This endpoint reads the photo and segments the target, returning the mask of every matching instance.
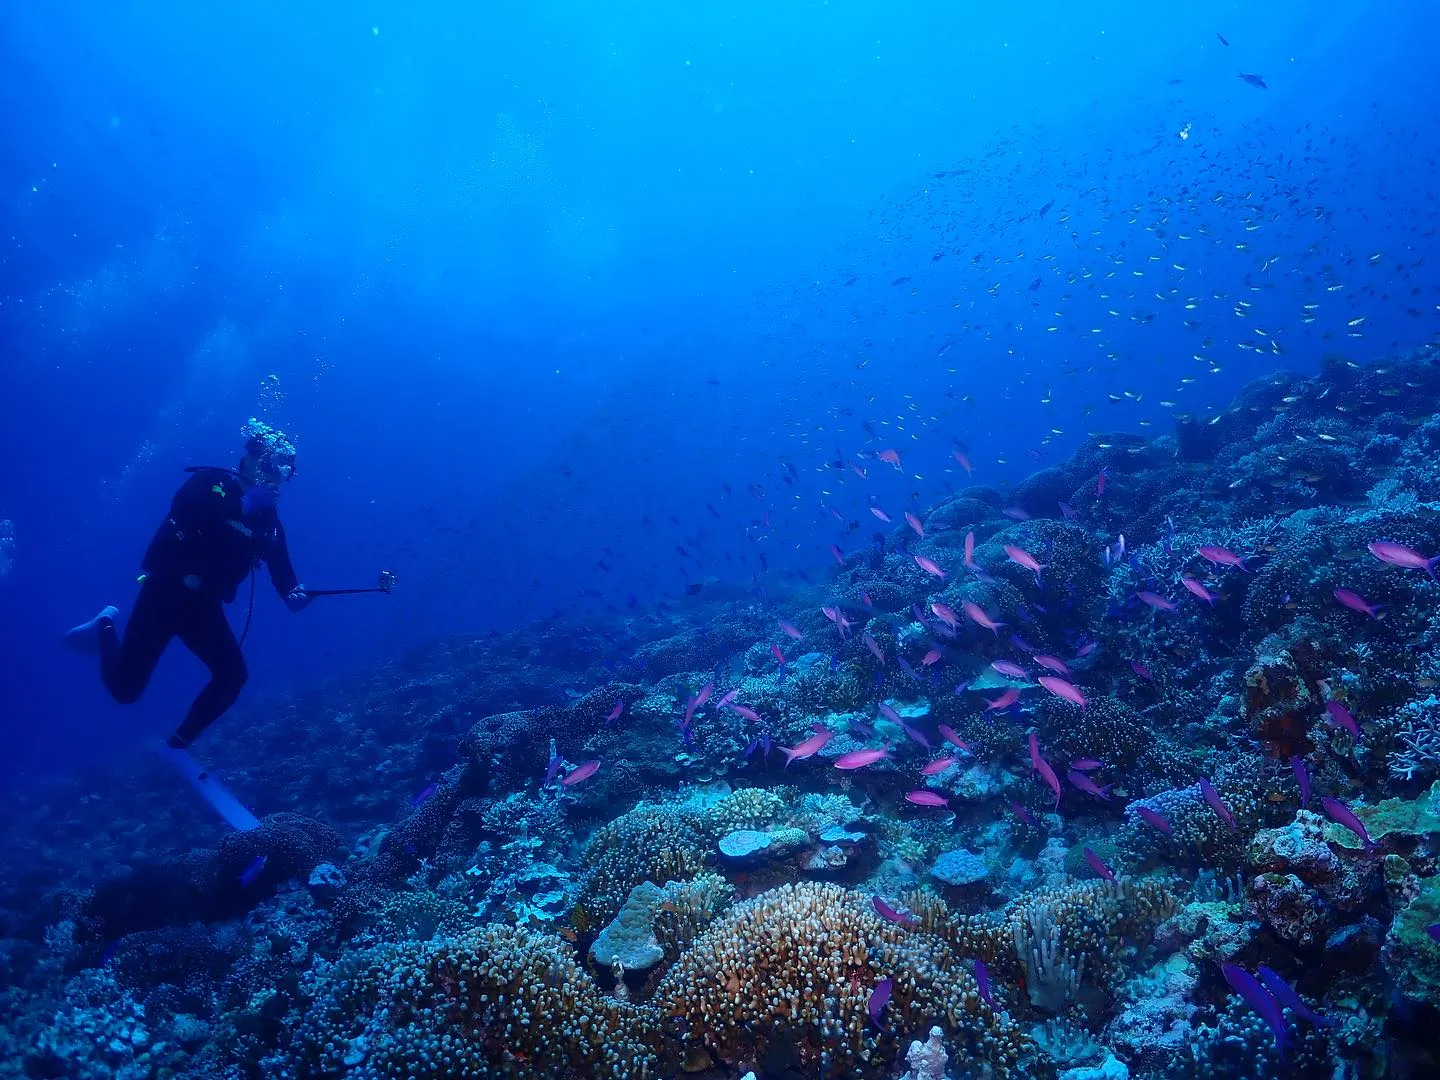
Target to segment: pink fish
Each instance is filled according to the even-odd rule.
[[[1104,801],[1109,801],[1109,791],[1113,784],[1102,787],[1098,785],[1087,775],[1083,772],[1072,768],[1067,774],[1067,780],[1080,791],[1098,798]]]
[[[876,457],[881,461],[900,467],[901,461],[898,451],[891,449],[885,449],[877,453]]]
[[[770,647],[770,651],[773,657],[782,665],[786,665],[786,659],[783,653],[778,646],[772,644]]]
[[[1025,521],[1030,519],[1031,515],[1021,507],[1011,506],[1002,508],[1002,513],[1013,520],[1020,521]]]
[[[996,710],[1003,710],[1008,708],[1020,698],[1020,691],[1015,688],[1008,688],[994,699],[987,699],[985,712]]]
[[[957,734],[952,728],[945,724],[937,724],[938,732],[943,740],[963,751],[970,752],[970,748],[969,744],[959,738]]]
[[[1371,605],[1362,597],[1350,590],[1342,588],[1338,588],[1333,591],[1334,597],[1344,606],[1352,610],[1363,613],[1373,618],[1379,619],[1380,605]]]
[[[802,632],[790,622],[781,619],[778,624],[780,629],[790,637],[796,640],[801,640],[804,636]]]
[[[970,531],[966,534],[964,546],[964,557],[963,562],[966,567],[973,570],[977,568],[973,558],[975,543],[975,535],[973,531]]]
[[[1340,701],[1332,699],[1326,702],[1325,708],[1331,722],[1345,729],[1358,739],[1362,735],[1355,718],[1348,708]]]
[[[957,463],[964,469],[968,476],[972,474],[973,470],[972,465],[966,454],[961,451],[957,450],[953,452],[953,456]]]
[[[1028,735],[1027,741],[1030,759],[1032,767],[1032,771],[1038,771],[1040,766],[1041,758],[1038,745],[1038,739],[1036,733],[1032,731]]]
[[[989,629],[998,636],[998,629],[1005,623],[993,620],[985,611],[972,601],[962,601],[962,608],[967,616],[979,626]]]
[[[1217,816],[1234,832],[1237,828],[1235,819],[1231,811],[1225,805],[1216,790],[1208,780],[1202,777],[1199,782],[1199,788],[1206,801]]]
[[[779,749],[786,758],[786,767],[795,760],[803,760],[815,756],[834,736],[829,730],[820,729],[813,735],[792,748],[780,747]]]
[[[904,516],[908,525],[914,530],[918,537],[923,539],[925,535],[925,530],[923,525],[913,512],[906,511]]]
[[[1147,681],[1153,682],[1153,678],[1152,674],[1146,665],[1139,661],[1130,661],[1130,668],[1139,676]]]
[[[716,703],[716,709],[728,708],[738,695],[738,688],[732,688],[725,693]]]
[[[1110,882],[1116,881],[1116,877],[1112,869],[1107,866],[1090,848],[1086,847],[1082,851],[1087,862],[1099,877]]]
[[[878,710],[884,718],[895,724],[900,725],[904,723],[896,709],[887,702],[882,701],[877,704]]]
[[[1071,683],[1055,676],[1041,676],[1036,680],[1040,685],[1053,694],[1083,709],[1087,705],[1087,700],[1081,691]]]
[[[1013,662],[1006,660],[996,660],[991,663],[991,668],[998,673],[1012,678],[1026,678],[1028,674],[1025,669]]]
[[[1028,551],[1013,545],[1003,545],[1003,549],[1007,556],[1014,562],[1026,569],[1038,573],[1044,569],[1044,564],[1040,564]]]
[[[1244,571],[1244,557],[1238,555],[1225,548],[1212,545],[1205,545],[1197,548],[1197,552],[1203,558],[1215,565],[1234,566]]]
[[[1012,811],[1020,821],[1032,827],[1039,828],[1039,824],[1036,818],[1027,808],[1017,801],[1012,800],[1009,805]]]
[[[1204,585],[1194,578],[1189,576],[1182,576],[1180,580],[1182,585],[1196,597],[1213,606],[1217,598]]]
[[[945,771],[955,765],[959,764],[959,759],[948,755],[925,764],[920,771],[923,776],[933,776]]]
[[[578,784],[596,773],[600,765],[599,759],[593,759],[579,765],[562,779],[562,785],[567,786]]]
[[[941,651],[937,648],[932,648],[926,652],[922,658],[922,666],[929,667],[938,662],[942,656]]]
[[[887,748],[856,751],[842,755],[834,761],[834,767],[843,770],[854,770],[866,767],[879,761],[891,757]]]
[[[913,926],[916,920],[913,915],[897,910],[883,898],[877,895],[872,898],[872,906],[877,913],[888,922],[904,927]]]
[[[1099,648],[1099,641],[1090,641],[1081,646],[1076,653],[1077,658],[1085,658],[1091,655]]]
[[[1319,800],[1327,815],[1339,824],[1354,833],[1362,842],[1367,853],[1376,846],[1369,836],[1364,825],[1349,807],[1340,800],[1323,795]]]
[[[606,718],[606,724],[612,723],[619,718],[623,711],[625,706],[624,700],[617,700],[614,706]]]
[[[958,617],[955,611],[947,604],[940,602],[931,602],[930,609],[933,614],[953,630],[958,628]]]
[[[914,790],[905,794],[905,799],[915,805],[933,807],[948,807],[948,800],[936,792],[925,790]]]
[[[880,508],[873,505],[869,507],[870,512],[877,518],[883,522],[890,523],[892,519]]]
[[[868,630],[862,634],[862,640],[869,650],[882,665],[885,663],[885,657],[880,647]]]
[[[1057,809],[1061,798],[1061,788],[1058,778],[1047,761],[1042,757],[1038,762],[1037,770],[1042,778],[1055,794],[1055,800],[1053,809]]]
[[[1033,658],[1037,664],[1046,669],[1061,675],[1070,675],[1070,669],[1063,661],[1053,655],[1037,654]]]
[[[728,707],[735,713],[743,718],[753,722],[759,722],[761,718],[757,712],[748,706],[740,704],[734,704]]]
[[[1440,556],[1428,559],[1414,549],[1393,542],[1379,541],[1367,545],[1368,550],[1378,559],[1388,564],[1404,568],[1416,568],[1426,570],[1432,578],[1436,578],[1435,567],[1440,561]]]
[[[693,719],[696,710],[708,700],[713,690],[713,682],[707,682],[700,692],[687,700],[685,709],[684,724],[688,727]]]
[[[1096,759],[1082,758],[1071,761],[1071,768],[1083,772],[1089,772],[1102,767],[1102,763]]]
[[[916,555],[914,559],[917,565],[927,573],[944,580],[948,575],[939,565],[929,558],[924,556]]]
[[[1140,591],[1135,594],[1144,603],[1158,610],[1173,611],[1177,610],[1177,606],[1169,600],[1150,591]]]
[[[873,608],[873,603],[867,591],[860,594],[861,604],[867,608]]]
[[[1156,811],[1147,807],[1139,806],[1135,810],[1141,819],[1167,836],[1172,834],[1173,828],[1170,822],[1162,815]]]
[[[832,544],[829,549],[837,564],[843,566],[844,564],[844,557],[838,545]]]
[[[1096,493],[1097,499],[1102,496],[1108,476],[1108,472],[1105,467],[1101,467],[1098,472],[1097,477],[1097,486]]]

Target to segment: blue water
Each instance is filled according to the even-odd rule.
[[[680,601],[688,583],[760,589],[869,543],[872,501],[893,519],[966,479],[951,454],[961,440],[978,480],[1003,486],[1068,453],[1091,431],[1164,432],[1178,410],[1204,415],[1267,370],[1315,371],[1328,353],[1367,363],[1428,339],[1440,324],[1440,269],[1434,263],[1438,29],[1424,5],[1094,4],[636,4],[101,4],[83,0],[0,11],[0,402],[0,518],[14,521],[14,567],[0,582],[0,687],[10,766],[51,769],[168,731],[203,674],[178,647],[168,655],[142,707],[122,712],[56,637],[105,602],[129,605],[138,559],[189,463],[233,464],[244,419],[262,415],[300,443],[300,471],[281,503],[300,579],[315,587],[371,584],[383,566],[401,579],[395,595],[329,599],[292,619],[262,581],[246,648],[254,697],[360,669],[441,635]],[[860,454],[897,449],[902,469]]]

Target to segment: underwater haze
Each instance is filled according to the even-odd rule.
[[[6,823],[17,845],[2,886],[0,1076],[867,1078],[1432,1075],[1440,955],[1440,622],[1438,514],[1440,25],[1427,4],[928,2],[174,4],[78,1],[0,10],[0,690]],[[215,560],[240,550],[233,598]],[[821,945],[775,928],[822,927]]]
[[[894,510],[958,483],[950,441],[964,440],[987,483],[1019,479],[1034,448],[1051,461],[1093,429],[1167,423],[1172,410],[1219,405],[1244,380],[1274,368],[1313,370],[1325,351],[1368,360],[1434,329],[1436,269],[1424,261],[1434,227],[1432,21],[1411,4],[1315,16],[1309,9],[1105,4],[1084,13],[1062,3],[1012,6],[823,4],[770,7],[535,6],[522,13],[457,5],[329,7],[81,4],[6,13],[3,273],[5,460],[15,462],[0,514],[15,523],[16,568],[5,582],[4,633],[24,729],[92,738],[144,725],[81,696],[45,643],[78,612],[121,600],[183,465],[234,463],[240,423],[254,413],[286,428],[301,446],[300,473],[283,500],[301,579],[312,586],[368,584],[381,566],[402,578],[394,597],[335,604],[292,626],[261,603],[248,654],[254,685],[284,685],[352,668],[433,636],[660,600],[705,577],[750,585],[762,550],[772,566],[823,571],[837,529],[824,504],[853,519],[871,494]],[[844,485],[825,466],[890,441],[906,450],[906,475]],[[1369,317],[1364,338],[1345,337],[1348,318]],[[763,548],[746,530],[770,510]]]

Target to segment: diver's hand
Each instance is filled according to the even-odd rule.
[[[265,485],[254,485],[247,489],[242,496],[241,508],[244,515],[249,516],[265,512],[273,512],[276,506],[277,492],[272,488]]]
[[[290,591],[283,600],[290,612],[300,612],[312,602],[313,598],[306,593],[304,585],[300,584]]]

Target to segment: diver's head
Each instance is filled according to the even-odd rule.
[[[286,434],[252,416],[242,428],[245,455],[241,460],[238,471],[247,481],[276,489],[294,476],[296,468],[296,449]]]

